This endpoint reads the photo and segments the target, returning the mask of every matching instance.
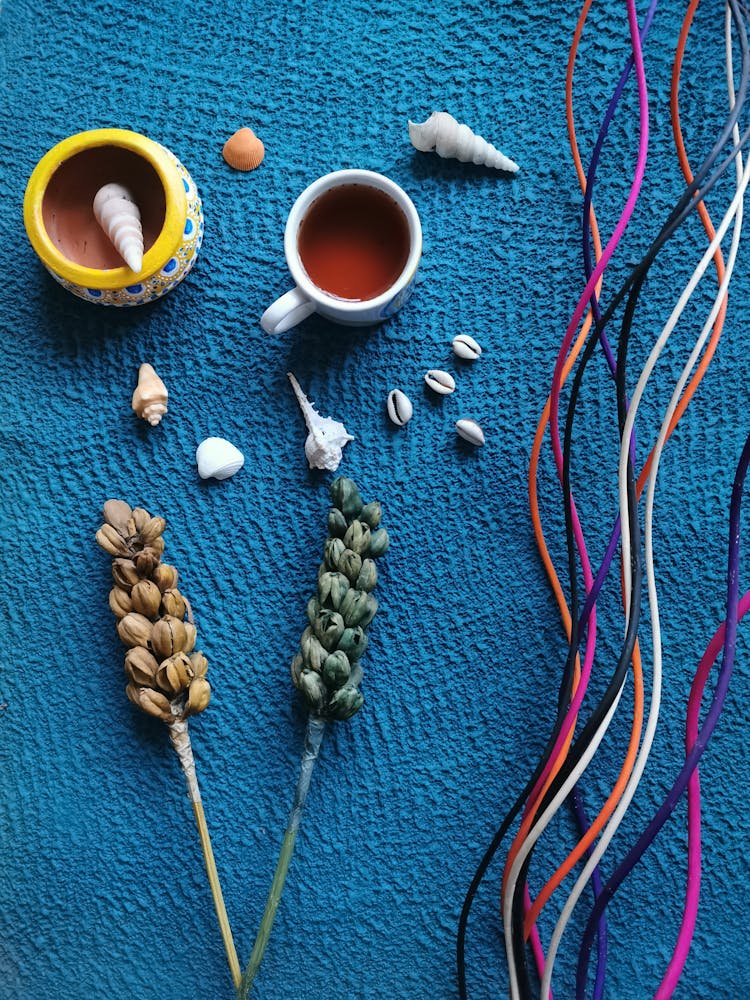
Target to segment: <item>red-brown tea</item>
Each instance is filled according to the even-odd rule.
[[[333,188],[314,200],[301,222],[298,235],[298,248],[303,267],[316,286],[339,298],[360,301],[375,298],[393,285],[404,269],[409,255],[410,241],[408,221],[402,210],[386,192],[363,184],[349,184]]]

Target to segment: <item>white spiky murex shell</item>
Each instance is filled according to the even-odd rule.
[[[94,199],[93,208],[95,217],[117,251],[131,270],[137,272],[141,271],[144,248],[143,235],[140,212],[131,192],[120,183],[108,183],[99,189]]]
[[[417,150],[424,152],[434,151],[443,158],[451,158],[513,173],[519,172],[519,166],[481,136],[476,134],[466,124],[460,124],[453,116],[446,112],[433,112],[425,122],[420,123],[408,122],[409,137],[412,144]]]
[[[304,393],[293,373],[287,372],[288,376],[303,414],[308,431],[304,448],[309,467],[335,471],[343,458],[343,447],[355,438],[348,433],[343,423],[330,417],[322,417]]]

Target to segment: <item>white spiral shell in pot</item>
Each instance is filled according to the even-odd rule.
[[[454,158],[462,162],[469,162],[508,172],[515,173],[519,171],[519,165],[509,158],[464,124],[459,124],[453,116],[446,112],[435,112],[423,123],[407,122],[411,144],[418,150],[424,152],[434,151],[443,158]]]
[[[94,199],[93,208],[95,217],[124,261],[133,272],[140,272],[142,265],[144,246],[140,211],[128,189],[119,183],[108,183],[99,189]]]

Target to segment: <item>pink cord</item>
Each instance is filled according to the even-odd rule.
[[[700,889],[701,867],[701,817],[699,776],[697,767],[691,776],[688,788],[688,874],[682,923],[671,961],[653,1000],[670,1000],[683,970],[690,948],[697,917]],[[722,623],[713,636],[700,662],[691,687],[686,724],[686,755],[690,753],[697,739],[701,703],[707,681],[724,642],[726,624]],[[738,621],[750,610],[750,590],[741,599],[738,606]]]
[[[535,962],[540,980],[543,975],[545,964],[545,956],[539,933],[535,923],[531,930],[530,937],[530,941]],[[525,914],[531,910],[532,902],[527,882],[524,888],[524,904]],[[550,988],[549,995],[549,1000],[553,998],[552,990]]]

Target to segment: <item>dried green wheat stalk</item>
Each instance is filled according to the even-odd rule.
[[[299,777],[276,869],[251,957],[237,992],[238,1000],[247,1000],[267,945],[293,851],[314,765],[318,755],[327,722],[350,719],[361,707],[364,701],[359,689],[362,672],[360,660],[367,646],[366,630],[377,610],[378,604],[372,593],[378,577],[374,560],[385,553],[390,541],[386,530],[380,527],[381,507],[377,502],[363,504],[358,488],[351,479],[339,477],[330,486],[333,505],[328,517],[329,536],[324,547],[324,560],[319,569],[317,593],[307,605],[308,626],[301,637],[300,651],[293,659],[291,667],[292,678],[309,708],[309,713]]]

